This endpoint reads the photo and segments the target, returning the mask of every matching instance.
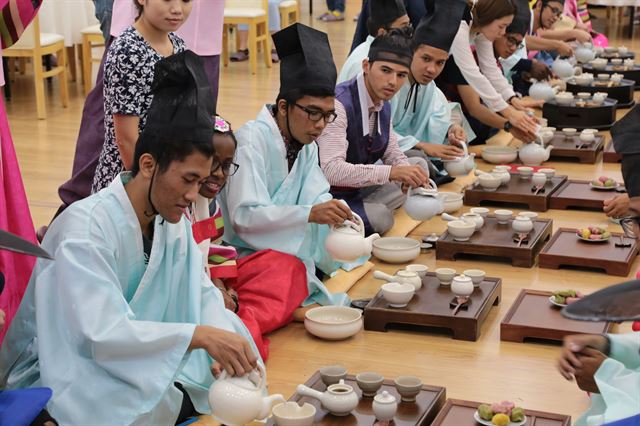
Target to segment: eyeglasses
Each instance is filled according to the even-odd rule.
[[[216,160],[213,161],[211,173],[212,174],[221,169],[224,175],[228,177],[234,175],[240,167],[238,164],[231,162],[221,163]]]
[[[560,17],[562,15],[563,11],[564,10],[551,6],[546,6],[550,9],[551,9],[552,14],[556,17]]]
[[[523,41],[519,41],[515,38],[511,36],[507,36],[506,38],[507,44],[511,45],[512,46],[516,48],[514,49],[520,49],[523,45]]]
[[[625,236],[629,238],[634,238],[634,239],[638,237],[637,229],[638,229],[640,225],[639,220],[640,222],[640,217],[625,217],[620,219],[620,224],[623,230]]]
[[[323,119],[326,124],[334,122],[337,117],[337,115],[334,111],[326,112],[315,110],[310,109],[297,103],[294,103],[295,106],[299,108],[303,111],[306,112],[310,121],[317,122]]]

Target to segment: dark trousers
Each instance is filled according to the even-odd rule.
[[[345,0],[326,0],[327,6],[330,11],[337,11],[341,12],[341,13],[345,11]]]

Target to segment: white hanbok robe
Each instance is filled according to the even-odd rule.
[[[600,366],[594,377],[600,393],[591,394],[591,407],[575,422],[576,426],[597,426],[634,416],[640,414],[640,332],[634,332],[623,334],[609,334],[610,344],[610,351],[609,356]]]
[[[220,204],[223,210],[223,216],[231,226],[225,226],[224,241],[236,248],[241,257],[260,250],[271,249],[297,256],[307,267],[309,295],[304,304],[317,303],[325,305],[350,303],[348,297],[344,293],[331,294],[315,274],[316,267],[328,274],[335,272],[341,265],[333,260],[323,247],[330,227],[307,222],[312,206],[332,199],[327,181],[318,163],[318,148],[315,142],[304,146],[289,172],[284,141],[268,106],[264,106],[255,121],[250,121],[235,132],[238,143],[235,158],[240,167],[235,175],[231,176],[220,197]]]
[[[122,173],[109,187],[71,206],[52,223],[41,246],[55,257],[55,261],[38,260],[19,310],[0,349],[0,388],[50,387],[54,394],[46,409],[62,425],[148,425],[175,424],[184,395],[172,384],[177,380],[185,386],[198,412],[209,412],[207,393],[213,379],[210,369],[212,360],[204,350],[188,350],[196,325],[201,324],[241,333],[253,344],[251,336],[237,316],[225,308],[221,294],[205,274],[201,254],[192,236],[190,223],[184,218],[175,225],[156,217],[152,250],[146,267],[140,224],[123,186],[130,174]]]
[[[411,86],[408,81],[391,100],[393,128],[397,135],[400,148],[404,151],[414,148],[417,143],[422,142],[443,144],[447,142],[447,133],[450,126],[455,123],[462,125],[468,135],[468,140],[473,140],[475,135],[463,114],[460,105],[455,102],[449,102],[434,82],[419,86],[416,102],[416,111],[413,110],[414,99],[412,99],[409,106],[405,110],[405,106]],[[362,72],[362,61],[367,58],[370,47],[375,38],[369,35],[366,40],[353,50],[343,65],[338,78],[338,83],[352,79]]]

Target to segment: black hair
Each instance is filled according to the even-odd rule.
[[[139,160],[143,154],[149,154],[156,160],[158,167],[158,172],[165,172],[173,161],[182,161],[187,157],[195,152],[199,152],[208,158],[212,158],[214,154],[213,142],[209,141],[201,141],[177,139],[173,138],[161,139],[154,138],[153,136],[145,136],[144,131],[139,137],[135,147],[134,159],[131,171],[134,178],[140,170],[139,165]]]
[[[137,21],[143,13],[144,7],[143,5],[139,3],[139,0],[133,0],[133,2],[137,10],[137,15],[135,19]]]
[[[294,89],[284,92],[280,92],[277,97],[276,102],[277,104],[280,100],[284,100],[291,106],[295,103],[302,98],[306,96],[319,97],[326,97],[335,96],[335,92],[332,90],[328,90],[325,88],[309,87],[307,88],[298,88]]]
[[[402,55],[407,56],[408,66],[410,67],[413,54],[412,41],[412,30],[405,28],[395,28],[375,38],[371,46],[369,52],[369,63],[371,64],[377,60],[385,60],[385,56],[389,58],[391,62],[397,62],[399,59],[403,64]]]
[[[230,136],[233,141],[236,148],[237,148],[238,143],[234,133],[232,130],[227,131],[223,132],[216,130],[214,133],[214,137],[217,135],[226,136]]]

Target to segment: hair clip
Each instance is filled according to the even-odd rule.
[[[218,115],[216,115],[214,119],[215,122],[214,127],[215,131],[219,132],[224,133],[231,131],[231,127],[230,125],[225,119]]]

